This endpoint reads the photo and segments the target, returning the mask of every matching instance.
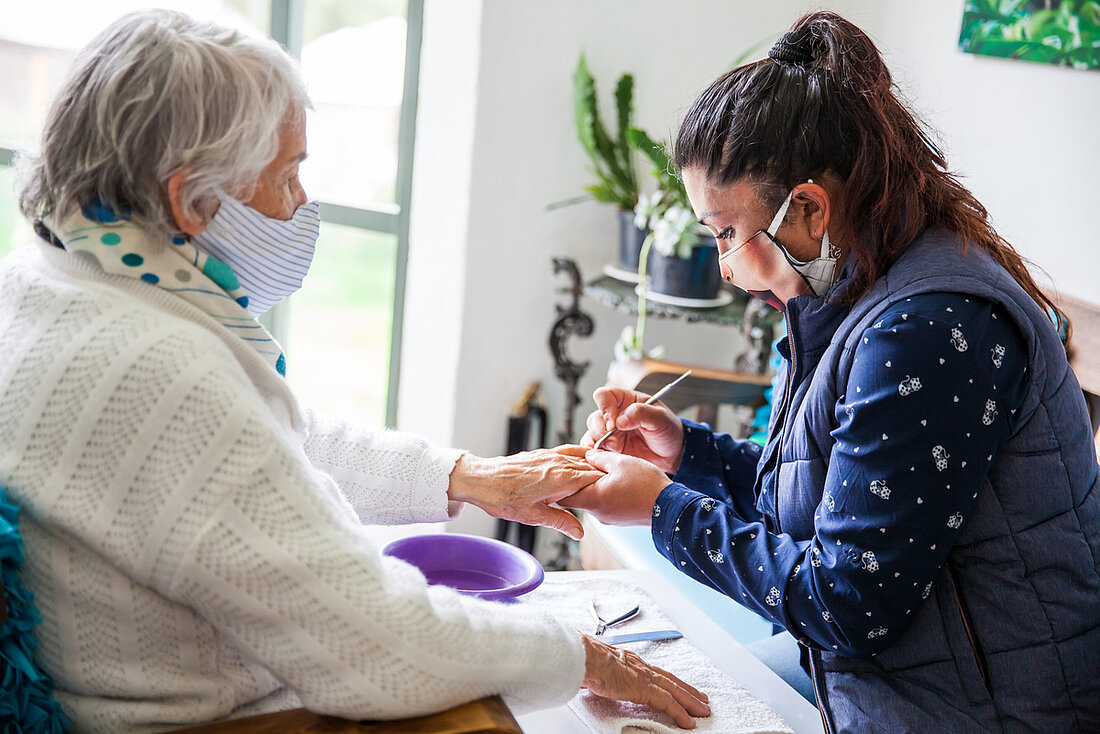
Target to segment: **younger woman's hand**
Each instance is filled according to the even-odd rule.
[[[582,633],[586,656],[585,676],[582,686],[601,696],[647,705],[670,716],[678,727],[689,729],[697,727],[693,717],[708,717],[711,713],[707,696],[670,673],[647,663],[635,653],[610,646],[589,635]]]
[[[591,450],[584,456],[589,465],[604,473],[588,486],[574,494],[559,500],[558,504],[563,507],[588,510],[603,523],[615,525],[648,525],[651,521],[654,505],[659,493],[672,482],[663,471],[647,461],[633,457],[601,450]]]
[[[618,388],[603,387],[596,390],[593,395],[597,408],[586,420],[587,433],[581,440],[581,445],[590,446],[614,426],[619,430],[601,444],[600,449],[636,457],[648,461],[669,474],[673,474],[679,466],[683,449],[683,426],[679,418],[668,408],[660,402],[649,405],[643,404],[650,396],[640,392]]]

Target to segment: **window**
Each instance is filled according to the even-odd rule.
[[[31,234],[31,227],[18,211],[17,198],[14,188],[15,184],[14,170],[10,167],[5,165],[0,165],[0,256],[6,255],[12,248],[14,244],[29,241]]]
[[[159,4],[253,33],[267,32],[298,58],[315,107],[307,116],[309,155],[300,172],[309,197],[321,200],[322,227],[311,272],[302,290],[263,318],[287,351],[289,382],[304,405],[371,425],[393,425],[395,417],[408,225],[408,206],[423,0],[162,0]],[[111,20],[148,4],[139,0],[102,0],[96,4],[41,0],[8,9],[0,34],[0,160],[0,254],[30,239],[30,227],[17,212],[11,158],[18,148],[35,144],[49,106],[77,50]]]

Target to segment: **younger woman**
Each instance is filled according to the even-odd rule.
[[[1085,403],[1050,315],[1061,316],[1031,278],[1017,253],[991,228],[984,207],[946,171],[945,158],[897,97],[878,50],[863,32],[837,15],[821,12],[800,18],[763,60],[737,68],[715,81],[692,105],[678,133],[675,156],[697,216],[719,239],[720,267],[728,280],[785,311],[788,334],[767,444],[762,448],[683,420],[631,390],[600,389],[586,443],[616,424],[621,430],[587,458],[608,475],[568,501],[609,522],[651,524],[654,544],[676,567],[792,632],[803,650],[828,731],[1100,731],[1100,497],[1097,461]]]

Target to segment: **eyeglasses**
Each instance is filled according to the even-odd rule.
[[[735,247],[723,253],[719,256],[719,262],[722,263],[723,259],[735,253],[761,235],[766,235],[773,243],[778,244],[775,240],[775,235],[781,225],[792,200],[793,194],[793,189],[787,196],[772,220],[769,226],[765,229],[758,230]]]

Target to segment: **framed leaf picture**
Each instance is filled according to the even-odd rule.
[[[1082,69],[1100,69],[1100,0],[966,0],[959,41],[960,49],[965,52],[997,57],[1034,61]]]

